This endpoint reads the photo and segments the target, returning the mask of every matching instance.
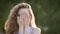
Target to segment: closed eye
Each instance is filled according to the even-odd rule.
[[[18,13],[17,16],[20,16]]]

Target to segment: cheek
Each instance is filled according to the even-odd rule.
[[[29,22],[30,22],[31,18],[29,16],[25,19]]]
[[[29,22],[30,21],[30,17],[28,16],[24,16],[23,19],[24,21]]]

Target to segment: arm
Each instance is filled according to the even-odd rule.
[[[19,34],[23,34],[23,26],[20,26],[19,29]]]
[[[25,26],[24,34],[25,33],[26,34],[30,34],[29,31],[29,26]]]
[[[16,18],[18,19],[17,22],[19,26],[19,34],[23,34],[24,33],[23,30],[23,20],[18,17]]]

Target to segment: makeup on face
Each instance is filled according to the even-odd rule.
[[[24,20],[25,21],[30,21],[30,17],[28,16],[30,16],[29,11],[27,8],[23,8],[19,10],[18,14],[20,15],[19,18]]]

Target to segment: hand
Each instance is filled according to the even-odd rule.
[[[19,15],[17,18],[17,22],[19,26],[23,26],[23,19],[20,19]]]
[[[25,17],[24,20],[24,24],[25,26],[29,26],[30,20],[30,18],[29,17]]]

